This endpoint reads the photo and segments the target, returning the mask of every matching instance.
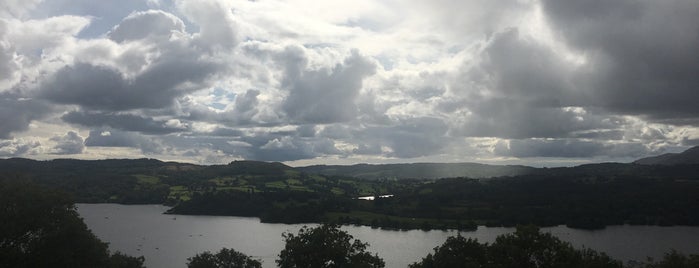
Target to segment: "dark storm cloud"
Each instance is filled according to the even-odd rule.
[[[351,152],[355,154],[370,155],[379,155],[400,158],[411,158],[431,155],[443,149],[452,139],[447,135],[448,125],[444,120],[434,117],[410,117],[388,121],[383,124],[370,125],[356,124],[335,124],[325,125],[316,134],[315,139],[341,140],[356,146]],[[385,152],[382,147],[387,148]]]
[[[208,106],[202,103],[197,103],[184,101],[179,103],[179,108],[184,115],[183,118],[188,120],[206,122],[225,125],[230,127],[249,126],[258,126],[269,125],[263,122],[256,121],[252,118],[259,112],[258,104],[259,104],[258,96],[260,95],[260,90],[250,89],[243,94],[235,95],[235,99],[233,108],[222,111],[214,111]]]
[[[309,159],[320,156],[327,155],[340,155],[343,153],[334,146],[334,142],[329,139],[305,139],[294,136],[282,136],[271,140],[259,147],[253,147],[248,153],[249,158],[252,159],[267,161],[290,161],[302,159]]]
[[[242,157],[246,159],[264,161],[290,161],[330,155],[343,155],[345,154],[336,148],[333,140],[326,138],[308,138],[300,137],[297,132],[267,132],[265,133],[255,133],[236,137],[216,136],[207,134],[194,136],[176,136],[174,135],[162,137],[162,142],[165,146],[169,146],[193,152],[202,152],[202,148],[221,152],[226,155]]]
[[[643,1],[630,0],[610,1],[543,0],[543,9],[555,33],[574,49],[587,56],[587,65],[592,67],[592,72],[585,86],[592,98],[590,106],[600,106],[617,113],[640,115],[652,120],[662,120],[663,123],[689,124],[698,125],[696,119],[699,115],[699,105],[695,104],[699,97],[699,74],[699,58],[696,53],[699,49],[699,2],[693,0]]]
[[[380,144],[359,144],[357,148],[353,149],[352,153],[362,155],[381,155],[383,152]]]
[[[82,136],[77,133],[73,131],[68,131],[65,135],[61,136],[56,136],[51,139],[57,143],[53,148],[53,154],[77,154],[82,153],[85,147],[84,140]]]
[[[62,117],[62,120],[69,123],[82,125],[89,127],[110,127],[116,129],[127,131],[135,131],[147,134],[165,134],[186,131],[187,128],[176,126],[169,126],[166,121],[160,121],[150,118],[132,114],[107,113],[97,112],[74,111],[66,114]]]
[[[289,47],[282,55],[285,66],[286,76],[282,82],[283,89],[288,90],[289,94],[283,104],[283,110],[293,121],[304,123],[324,123],[345,122],[356,118],[357,108],[355,101],[362,87],[363,79],[375,73],[376,66],[373,62],[362,56],[355,50],[340,64],[335,65],[332,69],[323,68],[319,70],[308,70],[306,65],[308,61],[302,49],[297,47]]]
[[[693,146],[691,147],[698,146],[699,144],[699,139],[692,139],[686,138],[682,140],[681,144],[685,146]]]
[[[570,98],[568,93],[571,89],[568,83],[570,75],[570,67],[551,51],[551,49],[525,35],[520,34],[519,29],[511,28],[494,35],[480,56],[482,60],[478,68],[474,69],[469,78],[486,83],[490,86],[490,90],[498,96],[503,96],[527,101],[536,100],[538,104],[552,107],[569,106]]]
[[[100,130],[91,130],[88,137],[85,140],[85,145],[88,146],[115,147],[124,147],[139,148],[144,153],[158,153],[163,151],[162,146],[151,138],[137,133],[108,129],[104,129]]]
[[[297,128],[297,131],[300,137],[311,138],[316,136],[316,132],[315,125],[302,125]]]
[[[474,114],[462,130],[455,131],[466,136],[477,137],[521,138],[542,137],[565,137],[570,136],[572,132],[576,131],[594,129],[598,127],[611,127],[600,118],[593,115],[582,114],[562,108],[538,106],[534,103],[512,99],[491,99],[472,107]]]
[[[243,135],[243,132],[237,129],[234,129],[222,127],[218,127],[213,130],[214,131],[203,133],[200,134],[206,135],[215,136],[234,137]]]
[[[74,104],[95,110],[119,111],[142,108],[164,108],[170,106],[175,98],[207,87],[211,79],[228,69],[229,65],[218,58],[226,55],[211,54],[212,50],[196,44],[204,37],[203,33],[190,35],[185,32],[183,22],[173,15],[162,11],[152,10],[132,13],[106,35],[114,40],[127,44],[122,44],[127,50],[121,54],[115,50],[110,52],[118,57],[110,60],[124,68],[109,67],[112,65],[79,61],[61,68],[42,83],[39,96],[60,104]],[[225,27],[213,25],[201,25],[202,32],[208,27]],[[236,44],[230,43],[231,49]]]
[[[247,148],[251,147],[252,145],[242,141],[238,138],[232,137],[208,135],[188,136],[169,135],[169,136],[160,137],[160,141],[162,145],[171,148],[175,148],[192,152],[217,151],[221,152],[226,155],[234,155],[238,156],[243,155]]]
[[[253,112],[253,115],[258,102],[257,98],[260,94],[259,90],[250,89],[243,95],[236,97],[235,102],[235,106],[234,108],[236,112],[243,114]]]
[[[11,138],[13,132],[18,132],[26,130],[31,122],[41,118],[52,110],[49,106],[43,102],[31,99],[20,98],[11,94],[0,94],[0,139],[7,139]]]
[[[468,113],[462,128],[452,131],[456,135],[509,138],[509,146],[498,145],[496,155],[521,157],[629,157],[646,155],[651,151],[642,142],[668,141],[667,135],[638,130],[619,115],[637,115],[658,123],[684,125],[697,125],[699,89],[699,57],[694,56],[699,49],[699,3],[686,1],[544,1],[544,10],[556,37],[568,45],[573,52],[586,58],[581,66],[566,60],[549,45],[521,34],[515,29],[506,30],[493,36],[482,51],[479,64],[465,69],[462,74],[450,87],[464,99],[443,101],[440,108],[449,113],[465,109]],[[628,138],[641,140],[641,142],[621,142]]]
[[[138,147],[138,144],[142,142],[142,137],[132,133],[118,131],[100,130],[91,130],[88,136],[85,140],[85,145],[88,146],[118,147]]]
[[[406,120],[409,122],[401,122],[403,124],[390,128],[383,134],[388,141],[393,152],[389,156],[401,158],[407,158],[431,155],[442,149],[449,140],[444,136],[447,130],[446,124],[441,120],[434,118],[417,118]]]
[[[425,117],[398,119],[393,126],[373,126],[368,128],[360,133],[357,132],[353,133],[354,137],[359,139],[361,145],[358,150],[367,154],[377,152],[376,144],[383,144],[390,148],[393,152],[388,153],[388,156],[400,158],[410,158],[431,155],[439,151],[451,141],[446,135],[448,128],[445,122],[439,118]],[[380,150],[380,145],[377,149]]]
[[[245,148],[244,156],[249,159],[268,161],[290,161],[302,159],[309,159],[321,156],[336,155],[341,155],[345,154],[336,148],[333,139],[326,138],[322,137],[308,138],[301,137],[297,131],[292,133],[274,133],[258,134],[251,136],[242,137],[241,141],[251,144],[252,146]]]
[[[533,139],[529,140],[512,140],[508,143],[504,142],[499,142],[495,148],[495,154],[503,156],[526,157],[590,157],[602,154],[604,150],[603,144],[595,142],[572,140],[544,140]]]
[[[21,68],[16,60],[16,56],[14,48],[11,44],[4,42],[0,42],[0,90],[2,90],[3,84],[2,85],[3,80],[11,80],[15,78],[17,71]],[[6,27],[8,27],[4,22],[0,21],[0,41],[7,30]]]
[[[576,138],[584,139],[607,140],[622,140],[625,134],[623,130],[590,130],[586,131],[583,131],[571,133],[571,137]]]
[[[347,139],[352,137],[354,133],[353,133],[353,127],[348,125],[342,124],[331,124],[329,125],[325,125],[322,130],[318,132],[318,136],[333,139]]]
[[[127,79],[116,69],[84,63],[78,63],[72,66],[67,66],[56,72],[42,87],[41,96],[51,101],[61,104],[74,104],[93,109],[114,111],[141,108],[161,108],[171,105],[175,98],[190,92],[200,89],[197,85],[204,83],[209,77],[222,67],[217,64],[196,59],[196,55],[169,55],[169,57],[151,65],[145,72],[132,79]]]
[[[464,106],[471,114],[465,121],[462,129],[457,129],[454,133],[467,136],[511,138],[552,137],[568,137],[571,132],[613,127],[604,122],[605,116],[570,107],[581,105],[576,90],[572,85],[572,69],[547,47],[540,43],[520,34],[517,29],[509,29],[494,35],[480,55],[481,61],[477,66],[466,68],[460,77],[452,83],[452,90],[457,94],[466,96],[461,100],[445,100],[440,108],[449,113]],[[485,92],[477,87],[488,88]]]
[[[599,156],[614,157],[638,157],[647,155],[650,150],[640,143],[608,143],[597,141],[588,141],[572,139],[524,139],[520,140],[500,141],[495,147],[494,154],[503,156],[523,158],[530,157],[546,157],[569,158],[587,158]]]

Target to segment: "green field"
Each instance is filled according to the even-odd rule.
[[[134,175],[133,176],[137,178],[137,182],[140,184],[147,184],[154,185],[159,183],[160,181],[160,179],[158,177],[145,175],[140,174]]]

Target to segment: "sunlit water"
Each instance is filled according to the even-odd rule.
[[[137,256],[145,255],[147,267],[155,268],[166,267],[186,267],[186,259],[206,250],[215,252],[224,247],[231,248],[262,260],[264,267],[276,267],[275,259],[284,246],[281,234],[285,232],[297,232],[303,225],[274,224],[260,223],[258,218],[236,217],[168,215],[162,214],[168,207],[157,205],[77,204],[78,211],[90,229],[101,239],[110,243],[110,250]],[[631,259],[644,260],[646,256],[659,257],[672,248],[685,253],[699,253],[699,227],[615,226],[596,231],[585,231],[559,226],[543,229],[578,247],[583,246],[608,253],[612,257],[626,261]],[[359,239],[370,244],[369,251],[374,252],[384,259],[388,267],[405,267],[409,264],[419,260],[445,241],[447,237],[457,235],[457,231],[393,231],[354,226],[345,226],[341,228]],[[492,228],[480,226],[475,232],[462,232],[463,236],[476,238],[482,242],[493,242],[498,235],[514,231],[514,228]]]

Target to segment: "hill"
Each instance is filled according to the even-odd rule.
[[[538,168],[519,166],[495,166],[470,163],[450,164],[428,163],[377,165],[290,167],[281,163],[252,161],[235,161],[225,165],[206,166],[146,159],[83,160],[64,159],[45,161],[22,159],[0,159],[0,180],[29,180],[39,185],[68,192],[75,201],[84,203],[163,204],[173,206],[169,213],[180,214],[247,216],[258,217],[265,222],[299,223],[314,222],[331,222],[403,229],[423,229],[446,228],[472,229],[478,224],[497,226],[512,226],[518,224],[557,225],[561,224],[581,228],[600,228],[610,224],[699,225],[699,198],[699,165],[647,165],[616,163],[588,164],[574,167]],[[390,196],[367,202],[356,197],[377,196]]]
[[[474,163],[411,163],[409,164],[380,164],[376,165],[366,164],[361,164],[345,166],[339,165],[318,165],[296,168],[301,171],[314,174],[333,175],[348,176],[365,179],[431,179],[461,177],[476,178],[487,178],[525,175],[534,173],[536,168],[525,166],[506,166],[490,165]]]
[[[633,162],[634,164],[647,165],[686,165],[699,164],[699,146],[695,146],[681,153],[670,153],[657,156],[644,158],[637,160]]]
[[[215,165],[207,166],[173,162],[165,162],[154,159],[117,159],[95,160],[58,159],[45,161],[17,158],[0,159],[0,177],[15,177],[19,179],[30,180],[42,185],[62,190],[71,194],[76,202],[111,202],[132,204],[145,203],[176,203],[206,189],[221,189],[247,191],[252,188],[264,190],[275,187],[286,187],[285,180],[300,177],[299,173],[292,168],[281,163],[252,161],[235,161],[225,165]]]

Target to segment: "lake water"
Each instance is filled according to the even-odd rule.
[[[264,267],[276,267],[275,259],[284,246],[281,234],[285,232],[297,232],[303,225],[274,224],[260,223],[258,218],[237,217],[168,215],[162,214],[168,207],[157,205],[78,204],[77,209],[87,225],[100,239],[109,243],[110,250],[137,256],[145,255],[147,267],[155,268],[166,267],[186,267],[186,259],[204,251],[216,252],[225,246],[262,260]],[[583,246],[605,252],[611,256],[624,261],[634,259],[643,261],[647,255],[657,258],[672,248],[684,253],[699,253],[699,227],[676,226],[672,227],[644,226],[611,226],[603,230],[591,231],[572,229],[562,226],[541,229],[570,242],[578,248]],[[370,244],[369,251],[374,252],[384,259],[388,267],[405,267],[409,264],[419,260],[445,241],[447,237],[456,235],[457,231],[395,231],[376,229],[363,226],[343,226],[342,229],[359,239]],[[464,236],[476,238],[482,242],[493,242],[498,235],[514,231],[514,228],[497,228],[479,226],[476,231],[460,233]]]

